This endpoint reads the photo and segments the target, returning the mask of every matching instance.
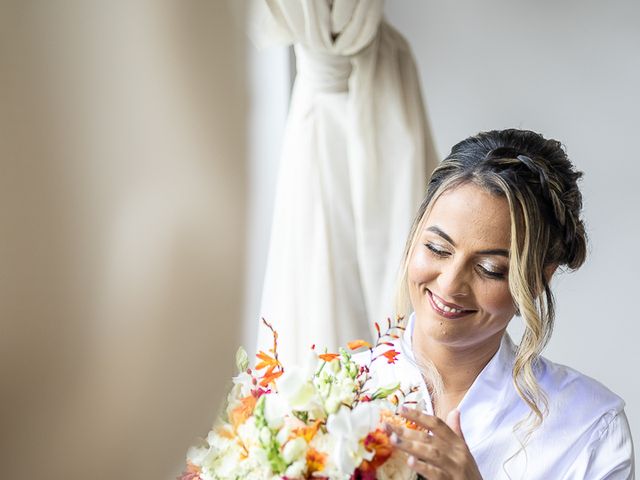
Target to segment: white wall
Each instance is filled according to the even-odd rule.
[[[393,0],[387,2],[387,19],[406,36],[413,48],[419,69],[434,135],[441,157],[445,155],[454,143],[478,131],[513,127],[531,129],[562,141],[576,166],[585,172],[582,188],[585,202],[585,215],[590,241],[590,257],[582,270],[556,278],[557,327],[545,355],[558,363],[567,364],[603,382],[627,401],[626,409],[636,441],[640,442],[640,381],[633,365],[640,365],[638,297],[640,257],[637,253],[640,233],[640,189],[636,183],[640,172],[636,143],[640,122],[640,2],[633,0],[598,1],[575,0],[553,1],[475,0],[439,1],[431,0]],[[513,335],[522,330],[515,324]]]

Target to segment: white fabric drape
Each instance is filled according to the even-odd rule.
[[[383,2],[379,0],[272,0],[253,6],[263,10],[254,15],[254,41],[260,44],[274,42],[295,44],[297,72],[283,144],[261,313],[280,333],[279,353],[285,361],[297,360],[314,343],[332,350],[356,338],[370,338],[373,323],[393,315],[396,277],[405,240],[415,211],[424,192],[427,175],[435,165],[435,155],[428,130],[416,69],[409,46],[403,37],[382,19]],[[258,342],[260,349],[269,345],[270,332],[260,327]]]

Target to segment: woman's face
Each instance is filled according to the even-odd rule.
[[[510,214],[507,199],[492,194],[472,183],[467,183],[444,193],[436,200],[420,232],[408,265],[408,284],[410,297],[416,316],[414,335],[455,348],[471,349],[496,346],[516,310],[508,287],[508,255],[510,243]]]

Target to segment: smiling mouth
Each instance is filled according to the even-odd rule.
[[[439,315],[444,317],[448,319],[460,318],[473,313],[477,311],[475,310],[462,308],[456,305],[455,307],[445,303],[440,298],[435,295],[429,290],[427,289],[428,296],[430,303],[432,307]]]

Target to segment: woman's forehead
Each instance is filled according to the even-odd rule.
[[[456,243],[460,242],[490,244],[490,248],[509,248],[511,227],[511,216],[506,198],[494,194],[481,187],[470,182],[443,192],[434,202],[423,224],[423,232],[431,227],[430,232],[434,232],[434,226],[449,236]]]

